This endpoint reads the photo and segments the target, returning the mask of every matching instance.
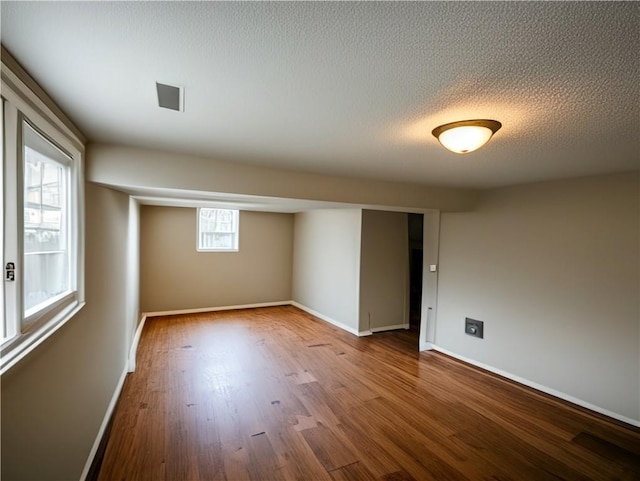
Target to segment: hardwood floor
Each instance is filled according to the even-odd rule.
[[[220,480],[295,480],[358,481],[459,480],[640,479],[640,430],[625,427],[463,364],[438,353],[417,351],[417,338],[408,331],[385,333],[359,339],[295,308],[281,307],[153,318],[146,321],[138,351],[137,371],[127,377],[113,420],[113,425],[99,476],[100,481],[134,480],[173,481]]]

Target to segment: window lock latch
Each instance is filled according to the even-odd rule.
[[[5,271],[5,280],[11,282],[15,281],[15,265],[13,262],[9,262],[6,264]]]

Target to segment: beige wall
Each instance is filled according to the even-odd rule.
[[[408,222],[406,213],[362,210],[361,255],[360,266],[359,331],[380,330],[391,327],[408,326],[409,278],[408,268],[409,258]]]
[[[640,422],[640,326],[639,297],[640,193],[637,173],[592,177],[487,191],[475,212],[442,214],[441,226],[438,313],[435,342],[438,346],[563,393],[600,408]],[[485,340],[480,340],[463,334],[465,316],[485,321]]]
[[[111,398],[126,364],[128,346],[126,339],[126,270],[122,264],[127,257],[128,197],[118,192],[88,184],[86,194],[86,306],[40,346],[5,374],[1,380],[2,479],[6,481],[19,480],[47,481],[52,480],[78,480],[86,462]]]
[[[295,214],[293,278],[293,300],[314,311],[335,321],[354,333],[358,331],[358,310],[359,288],[361,223],[361,209],[332,210],[311,211]]]
[[[244,211],[240,211],[239,252],[196,252],[197,224],[197,210],[192,208],[141,206],[141,308],[143,312],[151,312],[239,305],[268,302],[287,301],[291,299],[291,289],[293,238],[293,215]]]
[[[442,215],[441,228],[436,344],[455,353],[516,375],[635,421],[640,420],[639,270],[640,220],[638,174],[603,176],[488,191],[475,212]],[[86,306],[81,312],[2,377],[2,479],[47,480],[78,479],[127,360],[132,312],[137,311],[133,297],[127,294],[136,272],[122,265],[137,256],[128,249],[135,240],[136,209],[124,194],[88,183],[86,218]],[[361,220],[360,209],[296,213],[295,245],[292,249],[293,216],[280,214],[255,214],[255,222],[241,222],[241,226],[254,226],[253,236],[241,233],[241,251],[251,250],[242,242],[261,240],[262,246],[282,243],[272,261],[294,276],[287,286],[286,275],[277,276],[284,301],[290,297],[357,330]],[[463,334],[464,316],[485,320],[485,340],[478,340]],[[246,300],[241,292],[248,286],[235,284],[224,304],[273,301],[275,297]],[[272,287],[273,275],[262,276],[248,287],[253,294]],[[165,242],[174,232],[156,238],[172,256],[157,254],[149,258],[173,261],[176,250]],[[164,208],[143,207],[141,237],[149,233],[147,211]],[[195,211],[191,209],[192,235],[187,251],[195,254]],[[252,259],[259,264],[265,254],[261,247]],[[150,269],[167,266],[165,262],[152,262]],[[425,217],[425,248],[429,228]],[[189,286],[193,274],[184,276]]]

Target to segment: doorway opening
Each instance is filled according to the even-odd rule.
[[[410,331],[414,332],[419,336],[421,318],[422,300],[423,272],[423,239],[424,215],[420,214],[408,213],[408,220],[409,260],[409,317]]]

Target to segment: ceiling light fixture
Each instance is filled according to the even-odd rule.
[[[478,119],[453,122],[439,126],[433,129],[432,133],[445,148],[453,152],[462,154],[471,152],[476,150],[488,142],[494,134],[501,128],[502,124],[498,121],[485,119]]]

